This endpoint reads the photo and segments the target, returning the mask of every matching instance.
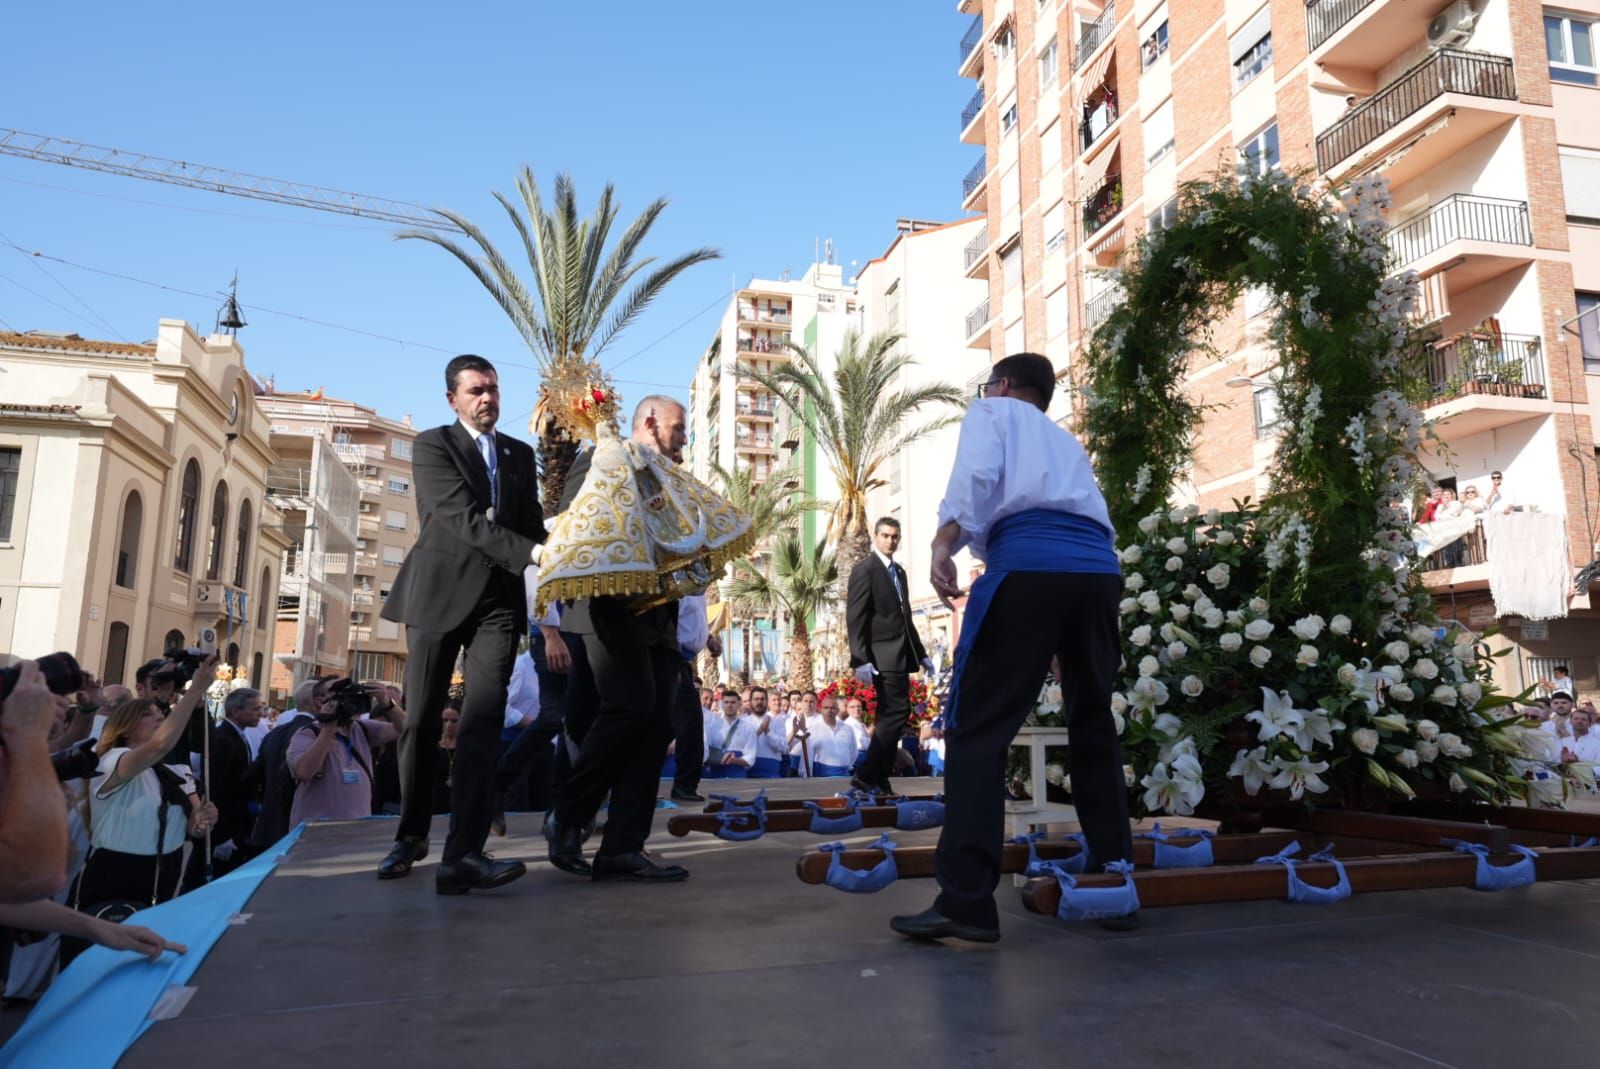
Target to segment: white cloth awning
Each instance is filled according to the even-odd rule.
[[[1081,195],[1086,198],[1096,192],[1100,184],[1112,168],[1113,160],[1119,158],[1120,150],[1119,143],[1113,142],[1086,164],[1083,182],[1080,186]]]
[[[1536,621],[1567,617],[1573,577],[1569,560],[1566,521],[1564,515],[1539,512],[1511,512],[1484,518],[1491,595],[1498,613]]]

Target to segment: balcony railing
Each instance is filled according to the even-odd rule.
[[[1387,239],[1399,265],[1409,265],[1459,239],[1532,246],[1532,237],[1527,202],[1462,194],[1454,194],[1431,206],[1423,214],[1392,227]]]
[[[965,131],[982,109],[985,97],[984,90],[981,86],[976,92],[963,109],[961,115],[960,130]]]
[[[985,224],[972,241],[965,246],[964,255],[964,264],[966,268],[970,268],[981,259],[987,252],[989,236],[987,224]]]
[[[960,64],[964,65],[972,52],[982,40],[984,35],[983,19],[981,15],[975,18],[961,39],[959,48],[960,54]]]
[[[979,159],[963,180],[963,196],[964,200],[974,192],[983,181],[986,175],[987,161],[986,156]]]
[[[1080,124],[1080,134],[1081,150],[1086,150],[1098,141],[1109,129],[1119,116],[1119,108],[1114,97],[1103,100]]]
[[[1439,49],[1375,95],[1358,105],[1344,118],[1317,137],[1316,147],[1318,168],[1327,171],[1444,94],[1455,93],[1502,100],[1517,100],[1512,59],[1504,56],[1453,49]]]
[[[1120,288],[1111,288],[1087,300],[1085,308],[1085,333],[1091,334],[1104,322],[1121,302],[1123,295]]]
[[[990,301],[986,298],[971,312],[966,316],[966,336],[969,340],[973,337],[990,321]]]
[[[1107,176],[1096,191],[1087,198],[1083,210],[1083,218],[1086,237],[1095,233],[1121,211],[1123,200],[1123,188],[1121,176],[1117,173]]]
[[[1545,398],[1547,385],[1540,337],[1527,335],[1500,334],[1472,331],[1441,341],[1435,345],[1429,357],[1429,378],[1432,394],[1427,403],[1434,404],[1464,396],[1483,395],[1535,399]]]
[[[1115,0],[1111,1],[1105,7],[1095,21],[1084,28],[1078,41],[1075,57],[1075,68],[1082,68],[1090,56],[1109,36],[1116,22]]]
[[[1306,11],[1309,50],[1315,50],[1341,28],[1371,4],[1374,0],[1308,0]]]
[[[1420,566],[1422,572],[1483,564],[1487,563],[1487,546],[1481,519],[1473,530],[1457,540],[1424,558]]]

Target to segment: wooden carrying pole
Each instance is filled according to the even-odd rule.
[[[716,834],[723,826],[718,814],[678,814],[668,820],[668,832],[675,837],[682,837],[694,831]],[[804,832],[810,829],[812,816],[809,810],[786,809],[767,812],[765,832]],[[863,826],[870,828],[891,828],[896,826],[897,810],[894,806],[861,807],[856,810],[862,817]],[[738,832],[755,830],[759,825],[753,813],[744,813],[731,830]],[[845,813],[842,807],[837,813]]]
[[[812,799],[769,799],[764,802],[765,807],[769,812],[790,810],[807,811],[807,801],[811,802],[826,810],[845,811],[851,800],[843,797],[827,797]],[[938,799],[932,795],[912,795],[904,796],[896,795],[891,798],[886,797],[879,800],[880,805],[890,806],[899,801],[933,801]],[[721,800],[713,800],[704,806],[703,813],[719,813],[726,807]]]

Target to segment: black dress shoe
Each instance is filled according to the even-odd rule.
[[[639,852],[613,856],[597,855],[592,865],[592,877],[593,881],[620,880],[657,883],[678,882],[688,879],[689,871],[677,864],[660,864],[643,851]]]
[[[895,916],[891,920],[891,929],[911,939],[928,941],[952,938],[984,943],[994,943],[1000,941],[1001,933],[998,928],[987,928],[960,923],[944,916],[935,909],[931,908],[919,914]]]
[[[1123,932],[1138,930],[1140,926],[1138,911],[1127,915],[1116,917],[1103,917],[1097,919],[1097,923],[1103,930]]]
[[[675,789],[671,793],[671,799],[675,801],[700,803],[706,801],[706,797],[694,791]]]
[[[591,864],[582,857],[582,846],[585,837],[580,829],[567,828],[559,825],[552,814],[547,814],[544,829],[548,844],[548,859],[553,866],[562,871],[579,876],[591,876]]]
[[[409,874],[414,864],[426,858],[429,848],[427,839],[403,839],[396,842],[389,853],[378,867],[377,875],[380,880],[399,879]]]
[[[526,866],[521,861],[501,861],[481,852],[466,855],[453,862],[441,862],[436,871],[436,892],[446,895],[461,895],[473,890],[485,890],[499,887],[518,879],[526,873]]]

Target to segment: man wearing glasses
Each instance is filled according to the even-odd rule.
[[[1109,515],[1085,452],[1075,437],[1045,414],[1056,383],[1052,364],[1040,354],[1021,353],[997,361],[962,423],[955,464],[939,512],[940,526],[932,547],[931,583],[945,601],[961,595],[953,555],[966,545],[987,565],[966,606],[945,715],[945,820],[935,862],[941,895],[923,914],[893,917],[891,928],[912,939],[994,942],[1001,938],[996,900],[1004,832],[1004,774],[1007,749],[1032,706],[1052,659],[1059,657],[1065,706],[1070,712],[1073,799],[1096,866],[1131,858],[1131,838],[1122,753],[1109,703],[1121,655],[1118,607],[1123,585]],[[1128,929],[1137,921],[1119,917],[1105,925]]]
[[[1503,514],[1512,510],[1513,503],[1504,488],[1502,472],[1494,470],[1491,474],[1491,489],[1485,501],[1485,511],[1490,514]]]

